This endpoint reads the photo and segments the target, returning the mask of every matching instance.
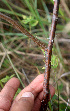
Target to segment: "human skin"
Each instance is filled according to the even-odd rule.
[[[43,85],[44,75],[42,74],[38,76],[26,87],[18,94],[14,101],[13,102],[13,98],[20,84],[19,80],[17,78],[13,78],[8,81],[5,85],[1,92],[0,93],[0,111],[39,111],[41,106],[41,101],[43,98]],[[49,90],[50,88],[51,97],[54,95],[55,91],[54,87],[50,85]]]

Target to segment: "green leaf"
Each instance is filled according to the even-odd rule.
[[[13,77],[14,77],[14,74],[10,76],[6,76],[6,77],[0,80],[2,81],[0,82],[5,83]]]
[[[54,55],[52,55],[51,62],[52,67],[53,69],[57,68],[58,64],[58,57]]]
[[[3,85],[0,79],[0,84],[3,89]]]
[[[60,109],[59,109],[59,111],[64,111]]]
[[[9,60],[7,59],[5,59],[2,65],[3,67],[8,68],[9,68]]]
[[[62,91],[63,87],[63,86],[62,82],[58,87],[59,91]]]
[[[44,69],[45,69],[45,67],[41,68]]]
[[[55,94],[52,98],[52,100],[55,100],[57,97]]]
[[[22,14],[23,19],[27,19],[27,16],[23,15]]]
[[[42,51],[44,55],[45,58],[45,52],[42,48]]]
[[[37,20],[33,20],[32,22],[31,20],[31,26],[33,27],[37,25],[38,23],[38,21]]]
[[[48,102],[50,110],[53,111],[53,108],[51,102],[50,101]]]
[[[21,21],[25,24],[28,24],[32,27],[36,26],[38,23],[38,22],[34,17],[30,16],[28,16],[22,15],[22,16],[24,20]]]
[[[15,99],[17,95],[21,92],[21,89],[19,87],[14,97],[14,99]]]

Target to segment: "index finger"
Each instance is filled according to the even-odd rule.
[[[35,98],[37,94],[41,91],[42,91],[43,87],[43,85],[44,75],[42,74],[38,76],[31,82],[31,83],[20,92],[16,98],[15,101],[19,100],[23,93],[26,92],[32,92]]]
[[[42,92],[43,88],[44,75],[42,74],[41,74],[35,78],[30,84],[31,85],[29,85],[21,91],[17,97],[16,97],[15,101],[18,101],[24,92],[30,92],[34,95],[35,99],[37,95],[41,92]]]

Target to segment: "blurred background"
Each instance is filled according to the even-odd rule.
[[[15,96],[25,87],[38,75],[44,73],[45,67],[44,69],[45,64],[44,51],[29,38],[17,30],[10,24],[4,20],[2,19],[0,19],[0,90],[2,89],[4,85],[10,78],[14,77],[14,76],[19,78],[21,83],[20,87],[17,91]],[[48,111],[58,111],[59,108],[59,111],[70,111],[70,45],[70,0],[60,0],[60,5],[58,17],[58,22],[56,30],[56,33],[54,41],[53,51],[52,55],[52,59],[50,79],[50,84],[52,84],[55,88],[55,94],[52,100],[49,102],[48,107]],[[0,0],[0,12],[1,12],[10,17],[15,21],[16,21],[20,24],[33,35],[48,46],[49,36],[49,32],[50,34],[52,20],[53,8],[54,3],[53,0],[7,0]]]

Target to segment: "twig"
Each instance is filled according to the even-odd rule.
[[[59,79],[66,76],[70,75],[70,71],[68,72],[67,72],[61,75]]]
[[[5,37],[4,33],[3,26],[2,22],[0,22],[1,32],[3,35],[3,39],[6,40]],[[1,20],[0,19],[0,21],[1,21]]]
[[[30,38],[39,46],[43,49],[45,50],[46,46],[46,45],[39,40],[31,34],[25,29],[15,21],[9,17],[5,15],[0,12],[0,18],[5,20],[11,24],[13,25],[13,27],[17,29]]]
[[[0,79],[7,75],[8,73],[7,72],[12,69],[12,66],[11,66],[5,70],[1,72],[0,73]],[[14,63],[14,66],[18,66],[22,61],[18,61],[15,65]]]
[[[23,55],[26,56],[24,55],[28,56],[35,57],[39,59],[44,59],[44,57],[41,53],[39,56],[39,54],[27,53],[16,50],[12,50],[14,51],[7,51],[7,54],[10,55],[11,54],[12,56],[13,52],[20,55]],[[1,52],[0,55],[1,56],[5,55],[5,52]]]
[[[0,62],[0,69],[2,65],[6,56],[6,53],[5,53],[2,58]],[[3,51],[5,51],[2,45],[2,43],[0,43],[0,49],[1,47]]]
[[[61,96],[58,97],[66,104],[68,104],[69,107],[70,105],[70,104],[64,100]],[[56,97],[57,96],[59,95],[55,93]]]
[[[45,47],[45,58],[46,56],[45,60],[46,58],[45,63],[45,68],[44,81],[43,90],[44,94],[43,95],[43,99],[40,111],[46,111],[47,107],[47,104],[49,100],[50,95],[49,97],[49,83],[50,73],[51,65],[51,61],[52,49],[55,35],[56,27],[58,16],[59,4],[60,0],[55,0],[54,3],[54,7],[53,14],[52,23],[50,35],[49,40],[48,48],[46,49]]]
[[[30,82],[23,68],[22,71],[28,83],[29,85],[30,83]]]
[[[16,75],[20,81],[20,82],[24,89],[24,87],[25,87],[17,71],[16,70],[16,69],[11,60],[8,54],[7,53],[7,58],[8,58],[13,69]]]
[[[53,85],[54,86],[58,80],[60,80],[62,78],[70,75],[70,71],[65,73],[64,73],[57,79]]]
[[[4,52],[0,52],[0,56],[4,56],[6,53]],[[11,51],[7,51],[7,55],[8,54],[12,54],[12,52]]]
[[[45,58],[44,57],[43,55],[36,54],[30,53],[32,54],[23,52],[15,50],[13,51],[16,53],[22,55],[26,55],[35,57],[41,59]]]
[[[7,51],[4,47],[2,43],[2,46],[7,56],[7,58],[8,58],[11,65],[16,75],[20,81],[20,82],[24,89],[24,87],[25,87],[17,71],[16,70],[15,66],[14,66],[12,61],[11,61],[10,57],[7,53]]]
[[[58,84],[57,82],[57,86],[58,98],[58,111],[59,111],[59,91]]]
[[[62,38],[63,39],[58,39],[58,42],[61,43],[62,42],[67,43],[65,42],[70,43],[70,39],[66,39]]]
[[[47,104],[49,100],[49,80],[50,76],[51,62],[52,49],[54,40],[55,33],[56,27],[58,16],[59,2],[61,0],[53,0],[56,2],[54,4],[53,17],[51,29],[50,35],[49,39],[51,39],[49,41],[48,48],[46,48],[46,45],[40,41],[31,34],[20,25],[9,17],[1,13],[0,14],[0,18],[1,18],[7,21],[13,25],[15,29],[16,28],[17,29],[30,38],[39,46],[44,49],[45,53],[45,67],[44,82],[43,89],[44,95],[42,104],[41,111],[46,111],[47,107]],[[12,62],[10,61],[11,65],[13,66]],[[10,59],[8,55],[7,56],[9,60],[10,60]],[[13,69],[15,70],[14,66]]]

